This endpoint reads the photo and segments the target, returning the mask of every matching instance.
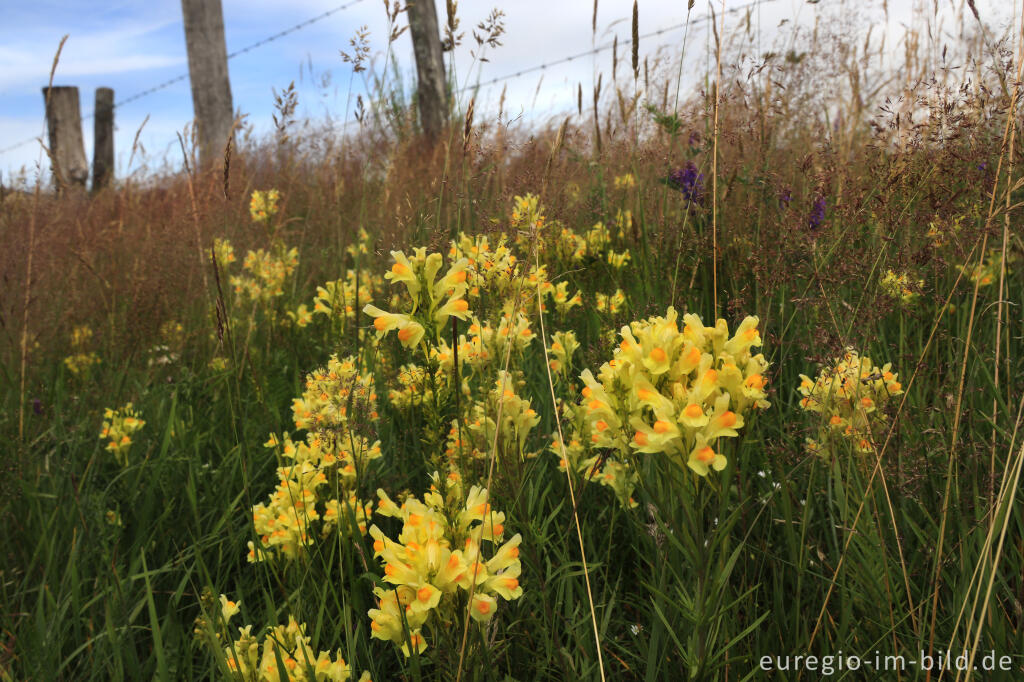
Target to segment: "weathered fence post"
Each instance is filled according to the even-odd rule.
[[[55,86],[43,88],[52,169],[58,192],[72,185],[84,187],[88,178],[89,168],[84,148],[78,88],[73,86]]]
[[[443,126],[446,116],[445,76],[436,10],[434,0],[408,0],[408,18],[416,63],[418,80],[417,97],[421,127],[426,137],[432,141],[436,141]]]
[[[222,159],[233,127],[233,108],[227,61],[227,56],[221,0],[181,0],[192,94],[200,151],[200,164],[207,170]]]
[[[102,87],[97,89],[95,95],[94,128],[93,173],[92,188],[94,192],[108,186],[113,177],[114,169],[114,91],[110,88]]]

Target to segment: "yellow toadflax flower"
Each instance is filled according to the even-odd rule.
[[[132,435],[137,432],[145,425],[145,421],[138,418],[138,413],[133,409],[133,405],[129,402],[123,407],[116,410],[108,408],[104,413],[104,419],[100,433],[98,438],[108,441],[106,449],[112,452],[119,463],[123,466],[127,466],[127,456],[132,443]]]
[[[239,628],[239,636],[228,646],[224,646],[222,652],[224,662],[234,678],[257,682],[281,682],[286,679],[295,682],[345,682],[352,679],[352,668],[345,662],[340,650],[333,653],[321,650],[317,655],[311,647],[311,637],[306,633],[307,626],[290,617],[287,624],[273,627],[262,637],[252,636],[252,624]],[[372,682],[369,672],[363,672],[358,682]],[[228,599],[221,595],[222,603]]]
[[[632,506],[633,459],[637,455],[665,455],[702,476],[724,469],[728,461],[720,450],[726,438],[736,438],[744,426],[746,413],[769,406],[765,395],[767,360],[751,350],[761,344],[757,317],[747,317],[731,337],[726,320],[717,320],[715,327],[706,327],[696,315],[684,315],[682,330],[673,307],[663,316],[634,322],[620,330],[621,342],[596,376],[588,369],[579,375],[584,385],[579,403],[569,411],[572,438],[565,451],[577,471],[613,487],[623,505]],[[551,449],[561,457],[563,447],[556,439]]]
[[[372,637],[395,643],[408,658],[414,649],[421,654],[427,647],[427,630],[439,622],[441,613],[451,613],[459,602],[458,593],[472,594],[470,617],[481,622],[488,622],[498,610],[497,597],[510,601],[521,597],[519,547],[522,537],[518,534],[503,543],[505,514],[492,510],[487,490],[474,485],[465,493],[458,476],[443,479],[435,471],[430,491],[420,499],[409,497],[400,507],[379,489],[378,513],[400,519],[404,526],[395,541],[374,525],[370,529],[374,554],[383,566],[384,580],[391,588],[375,587],[376,607],[368,611]],[[483,557],[483,542],[492,548],[490,559]]]
[[[843,355],[821,370],[815,380],[801,374],[798,390],[802,397],[799,403],[802,410],[819,414],[817,439],[808,439],[808,450],[826,456],[835,455],[833,448],[842,442],[849,443],[857,452],[868,453],[873,452],[877,428],[887,423],[887,417],[881,409],[892,397],[903,393],[902,385],[888,363],[879,368],[866,356],[862,356],[854,348],[848,348]]]
[[[72,354],[64,358],[64,364],[71,373],[76,375],[85,374],[95,365],[99,364],[100,360],[96,353],[87,350],[94,333],[88,325],[80,325],[73,328],[71,339]]]
[[[913,302],[919,295],[917,292],[923,287],[923,280],[912,280],[906,272],[897,274],[891,269],[888,269],[880,281],[880,285],[883,291],[889,296],[905,304]]]
[[[250,201],[250,216],[254,222],[263,223],[267,223],[278,213],[278,203],[280,195],[277,189],[271,189],[265,192],[257,190],[253,191]]]

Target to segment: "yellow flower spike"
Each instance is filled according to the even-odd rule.
[[[132,442],[132,436],[144,427],[146,422],[140,419],[133,408],[133,404],[129,402],[124,406],[116,410],[106,408],[104,412],[104,418],[99,435],[100,440],[107,440],[106,450],[111,451],[122,466],[127,466],[128,462],[127,458]]]
[[[518,535],[495,552],[491,550],[503,531],[504,514],[491,509],[486,489],[474,485],[463,498],[459,475],[453,471],[447,478],[435,473],[431,478],[431,490],[420,499],[410,496],[394,514],[403,520],[403,527],[397,542],[392,542],[376,527],[371,528],[375,552],[384,566],[385,580],[395,586],[391,589],[374,588],[378,599],[377,608],[369,610],[372,636],[394,642],[409,656],[409,637],[413,636],[413,645],[419,647],[415,635],[423,635],[422,628],[432,623],[434,612],[450,613],[458,590],[474,591],[475,620],[489,620],[497,608],[496,596],[508,599],[518,598],[522,593],[518,579],[521,568],[518,558]],[[384,507],[388,507],[389,498],[381,490],[379,494]],[[453,506],[458,510],[449,525],[449,514]],[[452,552],[452,543],[458,543],[460,548]],[[490,561],[486,560],[487,553],[493,554]]]
[[[862,356],[854,349],[848,349],[843,356],[821,370],[815,381],[801,374],[801,382],[797,389],[802,396],[800,404],[805,411],[820,413],[817,438],[809,440],[808,451],[835,456],[834,444],[844,441],[849,443],[857,453],[869,453],[874,451],[871,441],[874,433],[884,425],[888,418],[880,408],[894,396],[903,391],[888,362],[880,370],[868,357]]]

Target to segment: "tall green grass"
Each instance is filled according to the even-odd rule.
[[[579,232],[628,210],[622,233],[633,263],[621,271],[601,262],[553,273],[589,297],[562,322],[546,317],[547,333],[572,328],[582,341],[574,366],[596,370],[613,352],[607,331],[674,307],[736,324],[746,314],[759,315],[771,372],[771,408],[755,416],[727,451],[729,467],[705,481],[650,457],[640,461],[636,509],[624,510],[606,488],[575,479],[576,506],[548,445],[557,426],[543,356],[536,344],[523,363],[527,395],[542,417],[527,449],[546,452],[520,463],[499,462],[491,489],[512,530],[522,534],[523,598],[504,605],[493,629],[471,629],[468,658],[459,660],[460,631],[442,632],[423,657],[407,659],[390,644],[371,638],[367,613],[380,572],[366,538],[354,544],[335,535],[314,544],[305,562],[246,564],[252,508],[274,488],[277,459],[263,444],[269,434],[293,430],[290,407],[308,373],[334,353],[373,356],[353,328],[288,327],[257,316],[250,332],[219,326],[210,304],[221,296],[229,321],[247,319],[197,261],[187,188],[180,177],[155,190],[125,187],[92,199],[7,197],[0,225],[18,240],[30,216],[41,226],[38,259],[30,282],[15,249],[3,257],[13,295],[4,301],[3,434],[0,679],[199,679],[228,677],[224,657],[201,644],[216,621],[209,599],[223,593],[242,601],[241,621],[259,629],[295,619],[308,625],[315,649],[339,649],[355,671],[368,670],[374,679],[560,679],[761,679],[763,656],[903,655],[970,648],[1012,657],[1012,671],[975,674],[977,678],[1017,680],[1024,669],[1024,550],[1020,509],[1021,299],[1024,287],[1019,259],[976,293],[970,276],[984,240],[1018,258],[1023,249],[1009,208],[1020,194],[1002,135],[1014,92],[933,92],[936,116],[953,105],[965,133],[939,141],[918,129],[917,144],[894,144],[883,125],[873,131],[859,118],[829,133],[813,109],[794,116],[798,94],[773,112],[767,79],[722,88],[717,203],[712,206],[710,99],[698,98],[628,128],[604,123],[601,153],[585,139],[592,122],[581,120],[508,151],[496,145],[509,133],[454,124],[448,145],[430,151],[409,134],[387,136],[379,129],[321,159],[304,155],[298,140],[289,159],[253,148],[237,162],[226,199],[221,178],[194,177],[201,240],[231,236],[238,249],[268,245],[249,225],[245,209],[249,188],[278,187],[283,195],[281,239],[300,248],[300,266],[276,312],[278,320],[349,266],[383,273],[388,249],[427,245],[442,252],[453,234],[506,230],[511,195],[539,191],[549,217]],[[892,404],[891,435],[869,456],[844,451],[827,460],[804,451],[815,422],[798,405],[799,374],[811,375],[848,345],[894,367],[906,392]],[[438,423],[423,411],[409,417],[387,405],[383,369],[378,433],[384,453],[372,481],[390,492],[422,492],[438,455]],[[131,400],[148,422],[121,468],[97,438],[103,410]],[[64,365],[72,324],[90,323],[100,364],[76,376]],[[906,306],[885,295],[878,281],[888,268],[924,279],[918,298]],[[16,309],[27,287],[30,299],[28,389],[20,391]],[[690,160],[704,176],[704,197],[688,203],[666,178]],[[768,71],[801,94],[826,80],[798,60]],[[162,323],[174,319],[185,329],[172,363],[151,363]],[[592,295],[623,288],[628,304],[616,315],[596,311]],[[361,225],[371,232],[375,251],[354,258],[346,253]],[[825,221],[814,227],[808,218],[819,195],[827,200]],[[578,386],[555,384],[558,400],[578,401]],[[615,189],[613,177],[634,173],[636,189]],[[938,679],[909,664],[900,679]],[[839,679],[875,679],[875,674],[845,670]]]

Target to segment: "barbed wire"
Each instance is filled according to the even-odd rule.
[[[612,49],[616,43],[612,42],[561,59],[527,68],[502,76],[461,88],[457,92],[462,93],[516,78],[552,67],[571,62],[577,59],[594,55]],[[710,15],[703,15],[690,21],[677,24],[644,34],[638,35],[640,39],[650,38],[689,26],[693,26],[705,23],[714,17]],[[742,5],[725,10],[724,14],[730,14],[750,9],[756,6],[773,2],[776,0],[755,0]]]
[[[232,52],[227,55],[227,59],[230,60],[300,30],[360,3],[366,0],[350,0],[350,1],[322,13]],[[117,102],[113,105],[115,109],[164,89],[189,78],[189,74],[185,72]],[[3,154],[38,140],[40,136],[34,136],[0,150],[0,154]],[[95,111],[81,117],[82,121],[91,120],[95,115]]]
[[[475,90],[501,82],[544,70],[613,49],[614,42],[592,48],[554,61],[541,64],[460,88],[457,93]],[[366,0],[351,0],[348,2],[228,54],[229,60],[295,32]],[[188,78],[190,74],[184,73],[115,103],[114,108],[120,107],[171,86]],[[690,21],[672,25],[654,31],[639,35],[639,39],[647,39],[686,27],[703,24],[711,20],[714,15],[703,15]],[[731,14],[776,1],[774,0],[754,0],[745,4],[725,10],[724,14]],[[0,150],[0,155],[38,140],[38,135]],[[354,120],[341,124],[343,129],[358,122]],[[94,112],[82,117],[83,121],[92,119]]]

